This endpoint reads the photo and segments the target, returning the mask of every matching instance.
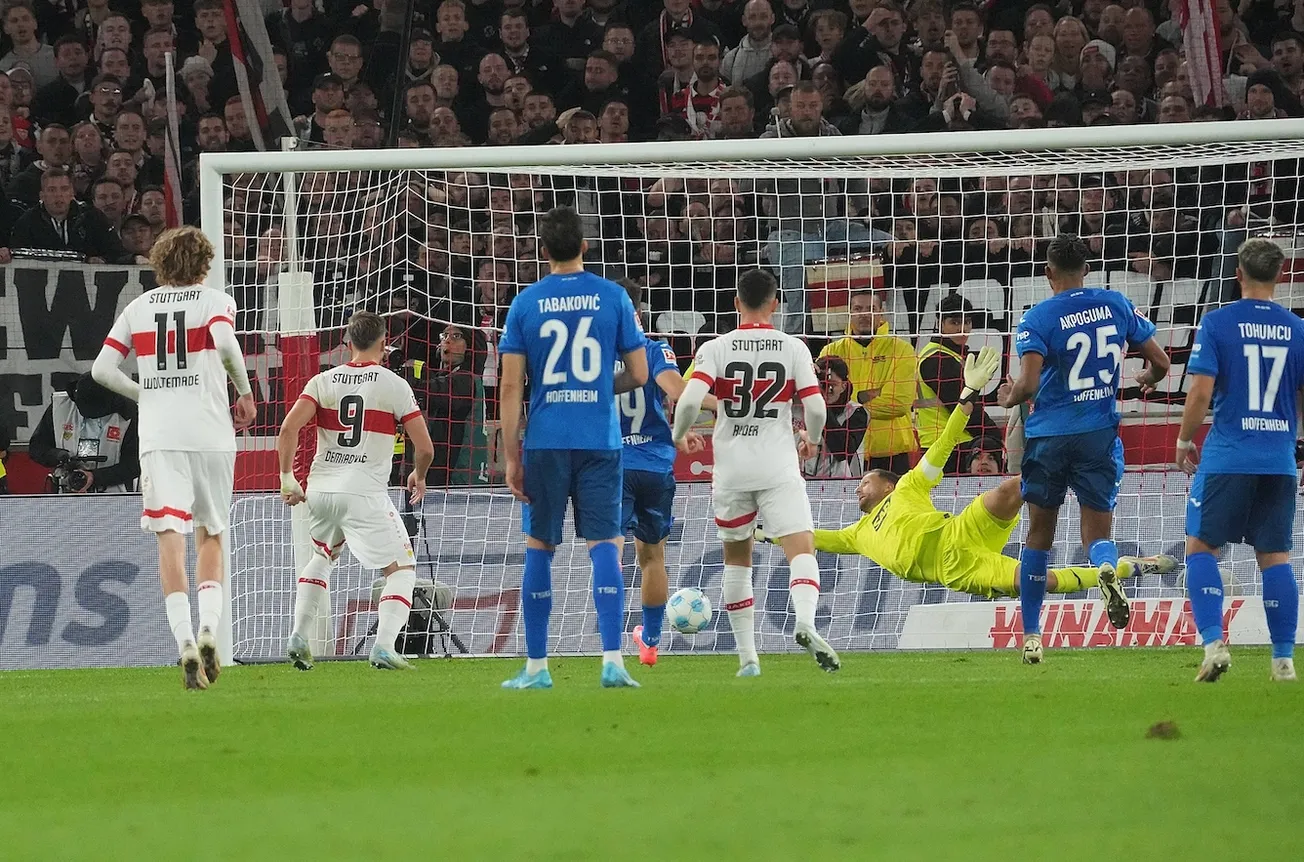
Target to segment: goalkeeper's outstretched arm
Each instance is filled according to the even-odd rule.
[[[965,430],[980,392],[995,373],[1000,361],[1000,354],[994,347],[984,346],[977,355],[971,353],[966,358],[964,369],[964,385],[959,402],[952,411],[947,423],[938,439],[931,445],[915,468],[927,482],[929,489],[936,486],[955,448],[964,438]]]

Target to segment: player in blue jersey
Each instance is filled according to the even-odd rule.
[[[1048,247],[1046,273],[1053,295],[1027,311],[1017,325],[1015,344],[1020,361],[1019,376],[999,388],[1000,405],[1011,409],[1032,398],[1033,408],[1025,424],[1026,447],[1022,464],[1022,492],[1029,509],[1029,527],[1020,561],[1020,597],[1024,632],[1023,661],[1034,665],[1042,660],[1040,613],[1046,590],[1048,554],[1053,545],[1059,509],[1070,486],[1079,500],[1081,539],[1093,565],[1100,569],[1099,584],[1111,624],[1122,629],[1128,622],[1131,610],[1117,574],[1118,551],[1111,537],[1113,511],[1124,468],[1117,402],[1123,356],[1129,347],[1139,349],[1148,366],[1135,377],[1144,392],[1150,390],[1167,374],[1170,360],[1154,338],[1155,327],[1121,292],[1085,287],[1087,248],[1077,236],[1059,235]]]
[[[673,471],[676,449],[663,404],[663,394],[673,402],[679,401],[686,383],[680,372],[672,349],[664,342],[647,339],[646,351],[650,379],[643,386],[619,395],[624,474],[623,479],[622,529],[633,531],[637,561],[641,573],[640,594],[642,609],[642,624],[634,628],[633,637],[642,665],[656,665],[668,590],[668,576],[665,563],[665,546],[673,521],[672,510],[676,485]],[[634,308],[641,306],[642,287],[634,281],[621,280]],[[708,395],[702,409],[715,410],[714,398]],[[699,448],[702,442],[699,437],[685,445]]]
[[[563,521],[568,500],[573,508],[576,534],[587,541],[593,574],[592,588],[603,652],[601,682],[604,687],[638,686],[624,668],[621,647],[625,593],[619,557],[623,543],[621,524],[622,444],[615,391],[638,388],[648,380],[646,339],[630,300],[620,285],[584,271],[582,257],[587,248],[579,215],[570,207],[557,207],[540,219],[539,240],[549,261],[550,274],[521,292],[512,302],[498,346],[502,359],[499,385],[507,486],[525,505],[526,556],[521,596],[528,659],[524,670],[502,685],[512,689],[551,688],[552,682],[547,665],[547,640],[551,603],[551,564],[555,547],[561,542]],[[524,381],[530,377],[530,410],[522,448],[520,435]],[[623,359],[624,371],[616,378],[616,359]]]
[[[1265,615],[1272,645],[1271,680],[1296,681],[1293,659],[1300,596],[1289,562],[1296,502],[1296,446],[1298,397],[1304,381],[1304,321],[1272,299],[1285,255],[1271,239],[1252,238],[1240,245],[1237,273],[1243,299],[1203,316],[1187,367],[1191,376],[1177,445],[1176,464],[1194,477],[1186,510],[1186,576],[1192,614],[1206,651],[1196,681],[1214,682],[1230,667],[1230,654],[1223,638],[1222,618],[1223,584],[1215,557],[1226,543],[1244,542],[1253,546],[1262,575]],[[1212,399],[1214,419],[1200,452],[1193,437],[1204,419]]]

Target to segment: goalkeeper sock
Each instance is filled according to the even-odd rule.
[[[209,580],[199,584],[197,590],[197,601],[200,630],[209,629],[215,633],[223,611],[222,588],[222,582]]]
[[[1067,567],[1050,570],[1050,574],[1054,577],[1055,585],[1048,585],[1048,591],[1061,594],[1077,592],[1098,586],[1099,582],[1099,569],[1095,567]]]
[[[642,605],[642,619],[643,631],[642,636],[644,644],[650,647],[658,645],[661,638],[666,604],[654,605],[656,606]]]
[[[1283,563],[1266,569],[1262,574],[1264,609],[1271,641],[1273,658],[1292,658],[1298,621],[1299,595],[1294,576],[1289,564]]]
[[[1101,539],[1092,543],[1088,550],[1089,558],[1092,565],[1098,568],[1108,564],[1117,571],[1119,555],[1115,543],[1110,539]]]
[[[391,650],[395,648],[397,636],[409,618],[415,581],[415,569],[406,567],[398,569],[388,576],[378,604],[378,623],[376,643]]]
[[[604,661],[615,661],[613,654],[619,655],[623,630],[624,598],[624,585],[617,545],[613,542],[599,542],[589,549],[592,568],[592,584],[593,598],[604,655]]]
[[[552,607],[551,568],[554,551],[526,547],[525,562],[522,584],[522,607],[527,655],[527,672],[533,674],[547,668],[547,649],[549,620]]]
[[[330,575],[333,567],[332,561],[318,554],[314,554],[300,576],[297,583],[294,618],[294,633],[308,639],[321,612],[322,603],[328,595]]]
[[[192,626],[190,601],[188,592],[178,591],[165,595],[165,606],[168,622],[175,639],[179,655],[183,650],[185,645],[196,641]]]
[[[813,629],[817,605],[819,600],[820,574],[816,558],[810,554],[802,554],[795,557],[790,564],[790,595],[796,618],[797,628]]]
[[[1223,585],[1216,558],[1209,552],[1186,555],[1186,578],[1193,620],[1205,646],[1223,638],[1222,613],[1223,609]]]
[[[1036,549],[1025,546],[1020,556],[1020,601],[1024,634],[1040,634],[1041,611],[1047,586],[1047,565],[1048,551]]]
[[[751,663],[759,663],[755,645],[755,614],[751,567],[725,565],[723,574],[722,597],[737,647],[740,665]]]

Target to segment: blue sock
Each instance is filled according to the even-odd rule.
[[[548,628],[552,604],[551,579],[551,568],[554,552],[528,547],[525,553],[525,565],[522,583],[522,612],[524,621],[527,656],[533,659],[542,659],[547,657]]]
[[[1119,555],[1115,543],[1110,539],[1101,539],[1092,543],[1088,550],[1090,561],[1092,565],[1098,568],[1107,563],[1117,570]]]
[[[1025,546],[1020,556],[1020,600],[1024,634],[1040,634],[1040,615],[1047,587],[1047,573],[1048,551],[1035,549]]]
[[[1269,568],[1262,573],[1264,608],[1271,640],[1273,658],[1292,658],[1298,623],[1299,601],[1298,589],[1290,564],[1283,563]]]
[[[589,550],[592,566],[592,585],[594,602],[603,651],[620,651],[623,631],[624,586],[618,551],[613,542],[600,542]]]
[[[1186,555],[1186,580],[1194,622],[1204,645],[1223,638],[1222,616],[1223,612],[1223,585],[1216,558],[1208,552]]]
[[[656,606],[642,605],[643,642],[649,646],[658,646],[661,637],[666,605],[664,603]]]

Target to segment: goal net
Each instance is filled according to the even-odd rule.
[[[912,464],[953,402],[962,351],[993,344],[1016,366],[1011,334],[1022,312],[1050,293],[1042,275],[1046,245],[1060,231],[1082,236],[1093,258],[1087,284],[1121,291],[1155,323],[1173,368],[1156,392],[1144,396],[1132,380],[1142,360],[1123,357],[1121,404],[1127,465],[1114,530],[1122,553],[1181,553],[1187,479],[1170,468],[1194,330],[1204,312],[1235,297],[1235,250],[1247,236],[1272,236],[1287,250],[1283,304],[1304,308],[1294,283],[1304,122],[1284,121],[762,141],[205,155],[201,166],[203,227],[221,241],[223,286],[234,294],[261,413],[255,430],[243,439],[231,540],[235,654],[241,661],[277,658],[290,628],[296,569],[307,560],[307,536],[277,496],[274,433],[310,375],[347,359],[342,327],[353,309],[372,309],[389,317],[392,367],[410,379],[429,420],[437,454],[425,505],[405,509],[419,561],[419,604],[435,633],[412,650],[518,655],[524,639],[517,621],[523,556],[519,507],[503,488],[495,344],[511,299],[545,272],[535,231],[536,219],[554,205],[573,205],[585,221],[591,271],[641,284],[646,329],[669,343],[685,369],[698,343],[737,325],[732,298],[739,274],[759,266],[776,274],[782,293],[776,325],[806,338],[818,363],[833,423],[823,453],[806,465],[816,526],[835,529],[858,519],[854,482],[866,468]],[[819,554],[823,581],[819,618],[837,649],[1014,645],[1018,606],[900,580],[866,559]],[[1087,594],[1051,597],[1044,626],[1051,645],[1190,643],[1180,571],[1127,584],[1138,603],[1130,629],[1115,634]],[[701,586],[718,608],[722,560],[710,506],[711,449],[676,466],[680,482],[668,552],[671,587]],[[991,400],[977,416],[934,500],[953,513],[1018,466],[1022,419]],[[552,651],[584,654],[599,649],[584,545],[566,544],[555,557]],[[319,654],[365,654],[374,614],[373,578],[346,555],[333,578],[331,610],[316,633]],[[788,573],[780,552],[759,548],[754,568],[763,650],[789,649]],[[1242,641],[1257,637],[1258,613],[1232,618],[1258,594],[1251,555],[1237,547],[1223,571],[1232,581],[1229,623]],[[722,613],[706,633],[666,640],[668,652],[726,652],[734,646]],[[1063,509],[1052,564],[1082,563],[1077,512],[1073,498]],[[638,575],[628,546],[625,567],[631,628],[638,613]],[[296,468],[305,474],[314,437],[306,432]],[[1005,552],[1018,555],[1021,528]],[[632,400],[621,407],[637,422]]]

